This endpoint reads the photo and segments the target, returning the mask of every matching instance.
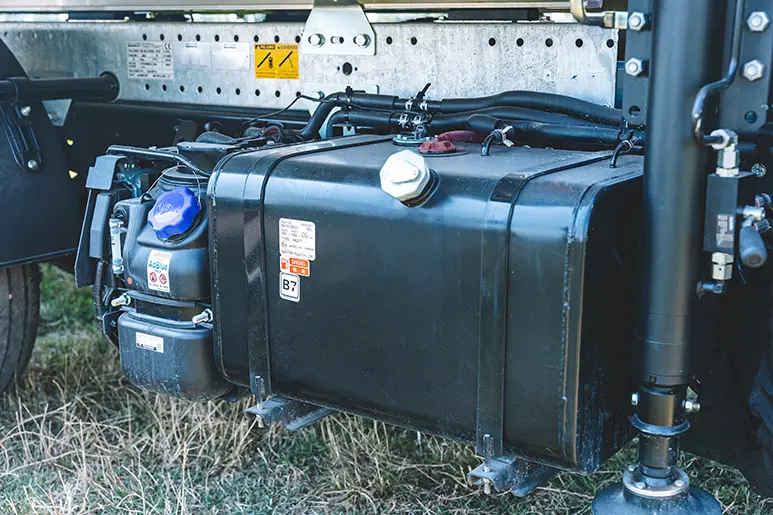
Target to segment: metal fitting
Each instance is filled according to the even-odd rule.
[[[713,149],[718,150],[724,149],[730,145],[735,145],[738,141],[738,137],[736,133],[730,130],[726,129],[717,129],[712,131],[710,135],[712,137],[717,137],[721,139],[721,141],[717,143],[712,143],[711,146]]]
[[[688,413],[694,413],[699,411],[700,409],[700,403],[696,401],[689,400],[685,400],[683,403],[684,410]]]
[[[31,159],[27,161],[27,168],[31,170],[37,170],[39,167],[39,163],[37,160]]]
[[[765,208],[761,207],[753,206],[745,206],[742,211],[742,215],[746,221],[750,224],[753,222],[757,222],[762,221],[765,217]]]
[[[731,254],[716,252],[712,254],[712,279],[718,281],[726,281],[732,278],[734,256]]]
[[[353,41],[355,45],[361,48],[365,48],[370,45],[370,41],[371,39],[369,35],[365,34],[357,34],[359,35],[355,36]]]
[[[766,173],[766,168],[764,164],[760,163],[755,163],[751,168],[751,173],[760,178],[765,177]]]
[[[119,296],[111,301],[111,306],[113,307],[117,307],[129,305],[131,301],[131,296],[130,298],[128,294],[124,293]]]
[[[755,32],[764,32],[770,23],[770,19],[766,12],[760,11],[755,11],[750,14],[746,22],[748,27],[750,31]]]
[[[743,69],[743,75],[747,80],[751,81],[755,81],[763,77],[765,67],[764,67],[763,63],[756,59],[755,59],[744,64]]]
[[[722,177],[733,177],[738,176],[740,172],[739,168],[740,156],[736,146],[733,144],[719,151],[717,157],[717,163],[716,174]]]
[[[317,47],[321,47],[324,43],[325,42],[325,38],[322,34],[318,33],[314,33],[308,37],[308,41],[312,46]]]
[[[638,76],[646,73],[648,64],[646,60],[635,58],[631,58],[626,61],[625,67],[626,73],[633,77]]]
[[[192,317],[191,321],[197,325],[203,323],[210,323],[213,319],[213,313],[210,309],[206,309],[199,314]]]
[[[29,106],[22,106],[19,110],[19,111],[23,117],[29,117],[31,114],[31,107]]]
[[[628,29],[636,31],[641,31],[647,28],[648,24],[648,17],[646,14],[639,12],[634,12],[629,15],[628,20]]]
[[[635,392],[631,394],[631,402],[632,406],[638,406],[639,398],[639,394]]]

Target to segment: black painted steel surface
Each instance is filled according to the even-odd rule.
[[[211,178],[209,192],[210,234],[216,362],[222,374],[231,381],[271,393],[355,413],[471,443],[488,433],[495,438],[495,453],[513,454],[561,468],[590,472],[622,445],[628,433],[633,288],[635,280],[636,229],[642,159],[624,156],[615,170],[608,167],[609,152],[596,153],[497,147],[488,158],[472,152],[426,159],[440,181],[434,194],[420,206],[408,207],[381,191],[378,171],[389,156],[402,149],[383,137],[354,137],[234,154],[223,160]],[[299,302],[280,297],[280,219],[314,222],[316,254],[307,277],[301,277]]]

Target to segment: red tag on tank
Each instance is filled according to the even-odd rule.
[[[301,276],[308,277],[310,276],[310,262],[305,259],[281,256],[280,259],[280,267],[281,271]]]

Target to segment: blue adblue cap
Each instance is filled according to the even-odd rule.
[[[149,222],[157,236],[162,239],[169,239],[184,233],[190,228],[202,208],[195,194],[188,187],[179,187],[161,195],[157,200],[148,217]]]

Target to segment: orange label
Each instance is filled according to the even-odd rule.
[[[301,276],[308,277],[310,276],[310,263],[308,260],[297,258],[290,258],[282,256],[280,259],[280,267],[281,271],[290,273]]]

